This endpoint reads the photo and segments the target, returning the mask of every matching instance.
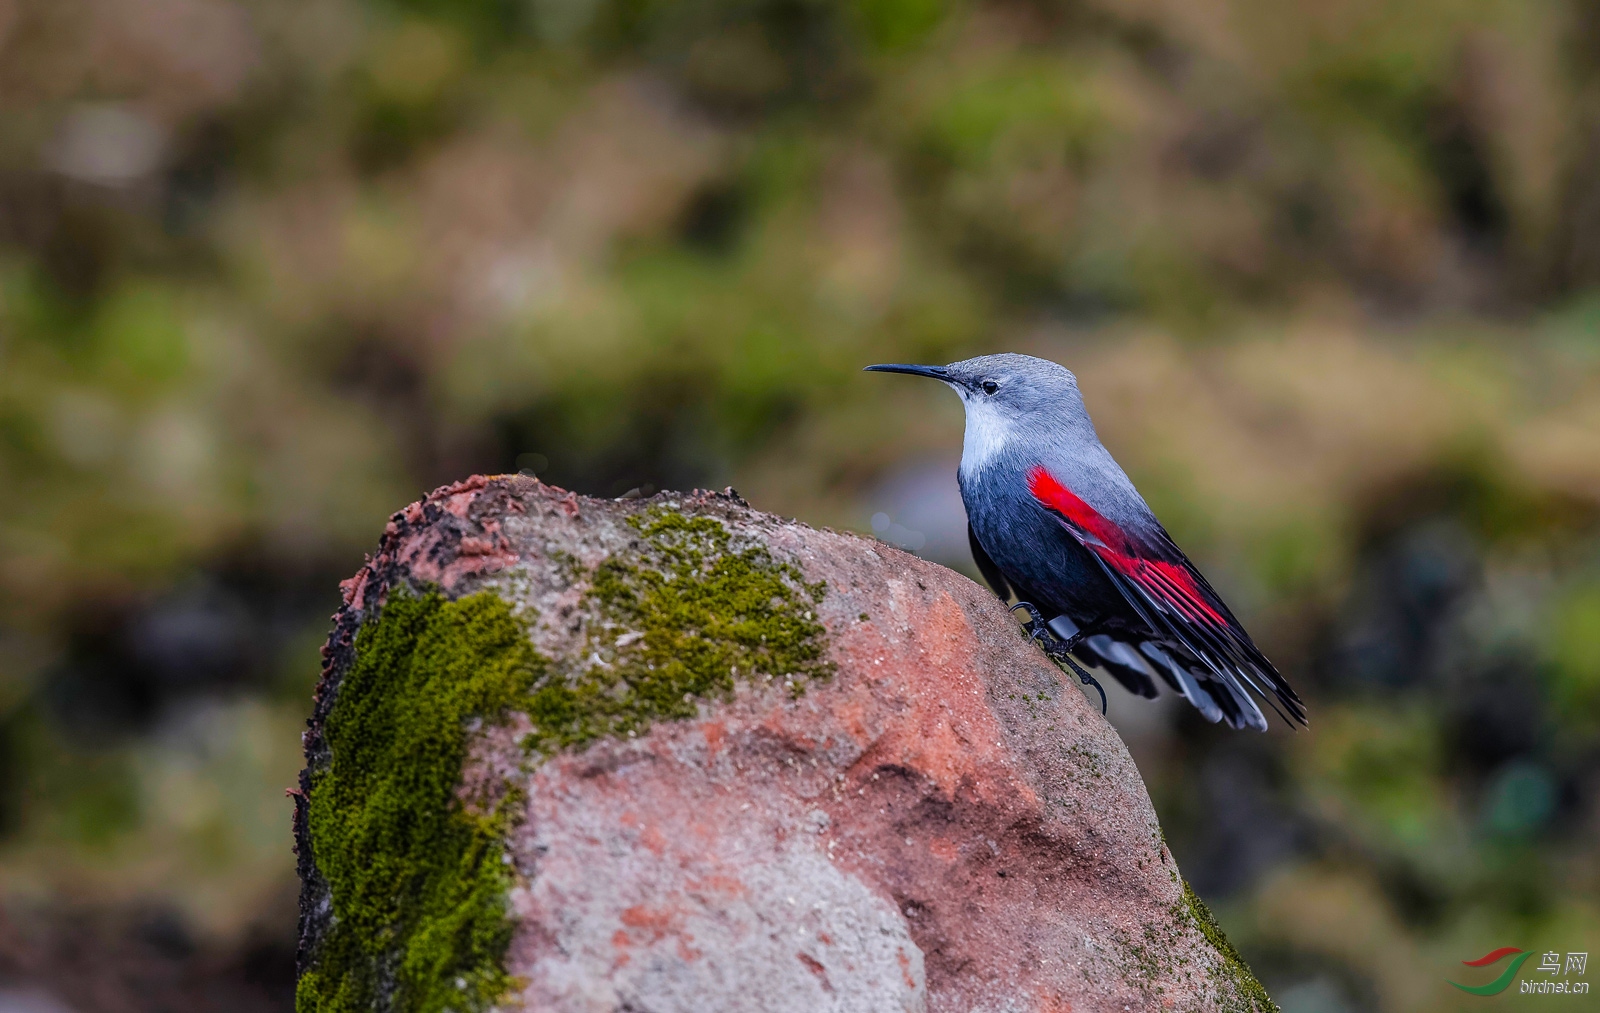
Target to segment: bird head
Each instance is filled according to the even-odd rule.
[[[976,408],[985,413],[1011,417],[1060,411],[1081,401],[1075,376],[1062,365],[1043,359],[1013,352],[976,357],[942,366],[899,364],[878,364],[865,367],[867,371],[891,372],[930,377],[946,383],[961,397],[970,411]]]
[[[1092,440],[1093,432],[1074,374],[1061,365],[1038,357],[1010,353],[974,357],[944,366],[881,364],[864,367],[868,371],[893,372],[934,378],[950,386],[962,399],[966,412],[966,432],[962,468],[963,472],[982,467],[1016,441],[1031,434],[1043,435],[1064,428],[1081,428]]]

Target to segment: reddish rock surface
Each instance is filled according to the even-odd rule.
[[[506,964],[522,987],[509,1006],[542,1011],[1040,1011],[1267,1009],[1252,980],[1190,904],[1139,774],[1114,729],[1031,643],[990,592],[958,574],[863,537],[808,527],[758,512],[726,494],[668,494],[641,501],[590,501],[522,477],[461,482],[396,515],[377,558],[346,587],[347,602],[332,646],[333,670],[360,620],[397,581],[429,582],[454,597],[490,587],[535,618],[533,639],[551,658],[581,649],[581,586],[571,584],[571,558],[591,569],[638,537],[625,518],[654,505],[719,519],[741,544],[758,544],[828,587],[817,610],[836,672],[797,697],[777,686],[740,685],[730,700],[701,704],[697,718],[656,724],[633,739],[604,739],[529,767],[513,727],[479,739],[466,777],[511,776],[524,791],[528,807],[508,846],[519,877],[509,901],[517,926]]]

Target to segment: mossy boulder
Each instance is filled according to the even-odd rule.
[[[875,542],[756,513],[731,494],[667,494],[639,501],[590,501],[520,476],[448,486],[393,517],[376,557],[350,582],[327,648],[295,810],[301,880],[300,1013],[514,1009],[570,1011],[867,1010],[1268,1010],[1272,1003],[1177,871],[1136,770],[1116,734],[1025,638],[992,595],[958,575]]]

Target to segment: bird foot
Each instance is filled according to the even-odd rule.
[[[1102,704],[1102,716],[1108,711],[1108,700],[1103,686],[1071,657],[1071,652],[1088,636],[1091,626],[1081,629],[1069,639],[1063,640],[1050,629],[1039,609],[1030,602],[1020,602],[1007,610],[1014,612],[1020,609],[1028,612],[1030,620],[1025,626],[1030,638],[1039,643],[1047,656],[1058,663],[1063,663],[1073,671],[1083,685],[1091,685],[1098,691]]]
[[[1023,626],[1031,639],[1039,643],[1044,651],[1053,658],[1060,659],[1071,653],[1084,638],[1084,631],[1080,631],[1069,639],[1064,641],[1051,629],[1038,608],[1030,602],[1019,602],[1008,611],[1027,610],[1031,620]]]
[[[1079,677],[1081,684],[1093,686],[1099,694],[1102,704],[1102,716],[1106,716],[1108,709],[1108,702],[1106,693],[1102,685],[1073,659],[1069,655],[1061,659]]]
[[[1031,640],[1039,643],[1046,653],[1054,657],[1060,656],[1067,647],[1049,627],[1039,609],[1030,602],[1019,602],[1007,611],[1027,610],[1031,620],[1023,625]]]

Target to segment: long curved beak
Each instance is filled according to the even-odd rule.
[[[902,364],[877,364],[864,367],[864,371],[876,371],[908,374],[929,377],[947,381],[949,377],[948,370],[944,367],[937,366]]]

